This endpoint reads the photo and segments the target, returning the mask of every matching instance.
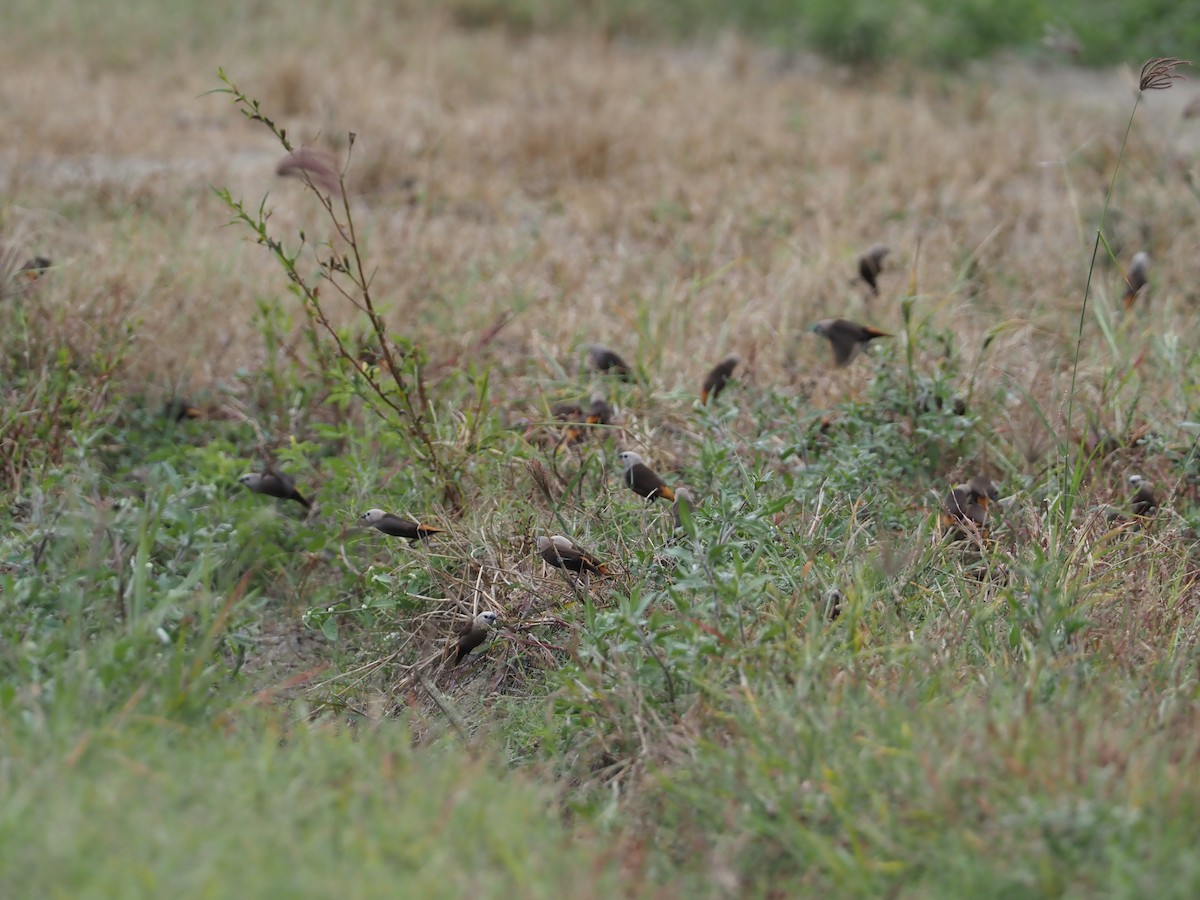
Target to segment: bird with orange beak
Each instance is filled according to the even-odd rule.
[[[660,476],[649,467],[638,453],[631,451],[624,451],[618,455],[624,469],[624,478],[626,483],[634,492],[652,502],[661,496],[669,501],[675,501],[675,494],[672,488],[667,485]]]
[[[1130,309],[1139,294],[1148,282],[1148,274],[1150,262],[1149,254],[1143,250],[1134,255],[1125,278],[1126,289],[1122,299],[1126,310]]]
[[[864,350],[872,340],[883,337],[891,337],[891,334],[869,326],[865,326],[845,319],[825,319],[812,326],[811,331],[828,339],[832,347],[834,362],[837,367],[845,367]]]
[[[740,362],[740,357],[735,354],[731,354],[720,361],[706,376],[703,382],[700,395],[702,404],[707,404],[710,400],[715,400],[724,389],[732,376],[733,371]]]
[[[986,532],[989,504],[998,499],[998,491],[994,483],[983,474],[973,477],[970,481],[955,486],[946,498],[940,519],[943,534],[953,534],[956,540],[975,534],[981,534]]]
[[[585,417],[586,423],[592,425],[607,425],[611,423],[614,417],[614,410],[607,400],[605,394],[601,391],[595,391],[591,395]]]
[[[549,537],[537,536],[536,543],[538,553],[545,562],[554,567],[577,573],[592,573],[603,576],[608,574],[606,567],[600,563],[589,553],[581,548],[568,538],[562,535],[553,535]]]
[[[413,544],[419,540],[429,538],[435,534],[444,533],[444,529],[434,527],[414,522],[378,508],[368,510],[359,517],[360,524],[365,527],[372,527],[387,535],[407,539]]]

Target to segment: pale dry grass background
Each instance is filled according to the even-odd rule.
[[[829,383],[827,346],[805,330],[816,319],[843,314],[896,332],[919,241],[915,319],[953,330],[970,363],[990,328],[1007,321],[980,371],[981,387],[1026,390],[1053,411],[1064,399],[1091,241],[1130,105],[1129,75],[1007,69],[950,77],[894,73],[863,83],[812,62],[789,63],[731,37],[706,48],[638,48],[567,36],[514,39],[494,33],[458,31],[439,18],[366,14],[337,23],[305,9],[281,22],[272,51],[231,30],[228,45],[134,57],[99,42],[93,58],[71,57],[51,45],[21,46],[0,81],[5,229],[20,225],[31,249],[63,264],[38,297],[86,321],[112,313],[136,324],[140,351],[125,375],[152,393],[204,391],[260,364],[264,350],[250,322],[258,299],[283,296],[284,282],[269,256],[232,228],[210,185],[226,186],[252,204],[268,191],[277,234],[326,234],[316,204],[299,183],[272,176],[280,151],[261,128],[243,120],[214,89],[218,64],[296,140],[344,152],[348,130],[359,136],[347,181],[381,297],[396,329],[440,349],[471,344],[504,308],[520,311],[487,352],[503,371],[550,373],[547,357],[573,364],[586,340],[606,341],[643,365],[660,388],[693,390],[708,363],[733,350],[748,358],[747,380],[778,383],[797,375],[817,404],[836,399],[869,379],[869,365]],[[1154,257],[1150,300],[1108,345],[1090,314],[1085,330],[1080,398],[1099,403],[1104,373],[1140,358],[1148,376],[1169,373],[1172,335],[1190,347],[1195,306],[1195,196],[1183,183],[1200,138],[1200,127],[1179,117],[1194,91],[1187,85],[1143,104],[1114,202],[1113,237],[1125,261],[1141,248]],[[876,240],[891,245],[880,298],[869,301],[852,279],[857,253]],[[1113,315],[1120,275],[1101,265],[1094,300],[1101,315]],[[1154,398],[1179,419],[1187,400],[1169,385]],[[933,368],[939,348],[919,347],[919,368]],[[529,386],[511,381],[498,394],[523,397]],[[1027,417],[1019,391],[1011,391],[1014,417]]]

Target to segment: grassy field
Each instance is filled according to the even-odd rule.
[[[528,28],[514,27],[511,4],[405,5],[347,13],[312,4],[105,6],[17,2],[22,29],[0,28],[4,140],[0,152],[0,892],[7,896],[381,896],[1194,896],[1200,888],[1197,528],[1196,149],[1193,82],[1138,96],[1137,69],[1077,70],[1041,63],[979,65],[967,74],[896,65],[850,71],[777,47],[756,26],[671,44],[624,40],[590,20],[557,22],[552,4],[528,4]],[[268,127],[243,115],[218,68],[295,144],[330,151],[345,166],[346,206],[274,172],[286,149]],[[1000,485],[987,542],[967,548],[938,534],[937,516],[949,487],[984,472]],[[632,449],[697,500],[678,526],[667,502],[645,503],[624,485],[617,453]],[[536,536],[566,533],[605,563],[609,575],[577,582],[538,558]],[[810,325],[840,315],[890,332],[844,369]],[[617,410],[575,442],[551,407],[600,390]],[[416,545],[356,525],[375,506],[446,529]],[[488,609],[500,616],[492,638],[456,668],[444,661],[457,626]],[[291,475],[314,509],[246,491],[238,476],[271,465]],[[634,368],[629,382],[587,370],[588,343],[615,348]],[[697,402],[704,373],[729,352],[742,362],[715,403]],[[857,277],[858,255],[878,241],[890,246],[875,297]],[[1123,276],[1140,250],[1151,255],[1149,284],[1126,311]],[[1132,519],[1130,474],[1155,482],[1157,514]],[[38,254],[54,263],[36,279],[19,268]]]

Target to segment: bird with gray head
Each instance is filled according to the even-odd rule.
[[[272,469],[268,469],[260,473],[249,472],[239,477],[239,483],[255,493],[262,494],[280,499],[296,501],[307,509],[312,509],[312,504],[296,490],[294,481],[290,476]]]
[[[1139,474],[1132,474],[1128,480],[1133,492],[1131,503],[1131,508],[1134,515],[1140,517],[1151,517],[1155,515],[1159,505],[1153,489],[1153,483]]]
[[[602,576],[607,574],[607,569],[589,553],[585,551],[564,535],[553,535],[549,537],[539,535],[535,541],[538,552],[542,559],[551,566],[578,573],[594,573]]]
[[[811,331],[828,339],[832,347],[834,362],[837,367],[846,366],[862,352],[872,340],[893,335],[874,328],[843,319],[825,319],[812,326]]]
[[[632,374],[632,369],[622,357],[608,347],[598,343],[588,344],[588,361],[592,369],[601,374],[614,374],[627,381],[631,380]]]
[[[474,650],[484,643],[498,620],[498,616],[495,612],[488,610],[480,613],[472,620],[465,623],[456,630],[458,640],[455,646],[455,656],[453,665],[456,666]]]
[[[675,493],[656,472],[646,465],[638,453],[631,451],[624,451],[619,454],[619,459],[623,465],[625,482],[634,492],[652,502],[660,496],[670,501],[675,501]]]
[[[422,539],[426,539],[435,534],[444,533],[444,529],[434,527],[414,522],[378,508],[372,508],[361,515],[358,520],[363,527],[373,527],[387,535],[404,538],[414,543]]]

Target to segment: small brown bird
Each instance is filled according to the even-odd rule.
[[[876,328],[858,324],[844,319],[827,319],[812,325],[811,332],[827,337],[832,347],[835,365],[839,367],[847,366],[873,339],[893,336]]]
[[[384,358],[378,348],[370,346],[362,346],[358,351],[356,355],[356,361],[360,369],[365,373],[369,372],[372,368],[378,366]]]
[[[537,549],[542,559],[550,565],[578,573],[594,573],[602,576],[608,574],[606,567],[588,553],[577,546],[570,539],[560,535],[553,535],[548,538],[544,536],[537,536],[536,541]]]
[[[455,657],[453,665],[457,666],[470,653],[486,641],[498,618],[495,612],[489,610],[480,613],[472,620],[461,625],[457,630],[458,639],[455,649]]]
[[[942,533],[952,533],[958,539],[986,531],[989,504],[998,499],[998,490],[992,481],[984,475],[977,475],[968,482],[955,486],[947,496],[941,516]]]
[[[36,256],[25,262],[20,269],[20,275],[29,281],[37,280],[42,274],[52,266],[52,262],[49,258],[42,256]]]
[[[586,412],[585,421],[592,425],[609,425],[615,415],[603,392],[597,391],[591,395],[588,408]]]
[[[203,411],[182,398],[175,398],[165,401],[162,413],[163,418],[176,422],[181,422],[185,420],[198,419],[205,417]]]
[[[839,589],[833,588],[825,593],[823,600],[823,604],[825,617],[831,621],[835,620],[841,615],[843,595]]]
[[[550,412],[557,419],[567,424],[560,437],[552,438],[549,434],[545,436],[551,443],[559,448],[582,441],[586,435],[584,431],[580,426],[584,420],[584,410],[578,402],[572,401],[563,401],[551,406]]]
[[[444,529],[438,528],[417,523],[395,515],[378,508],[372,508],[359,517],[360,524],[366,527],[373,527],[387,535],[404,538],[415,544],[420,539],[426,539],[435,534],[445,533]]]
[[[253,492],[287,500],[293,500],[299,503],[307,509],[311,509],[312,504],[296,490],[293,479],[285,474],[268,469],[261,473],[247,473],[239,477],[239,482]]]
[[[290,153],[281,160],[276,169],[276,175],[287,177],[297,177],[315,186],[327,194],[333,196],[342,196],[337,160],[332,154],[315,148],[303,147]]]
[[[670,501],[675,501],[675,493],[663,480],[660,476],[647,466],[640,455],[630,450],[619,453],[619,458],[624,468],[624,477],[627,484],[634,492],[651,502],[661,496]]]
[[[1126,289],[1123,299],[1126,310],[1130,309],[1139,293],[1148,282],[1148,273],[1150,262],[1149,254],[1145,251],[1140,251],[1134,255],[1127,273],[1125,277]]]
[[[715,400],[720,393],[724,390],[734,370],[741,361],[739,355],[733,354],[724,358],[708,373],[703,382],[700,395],[702,404],[707,404],[710,399]]]
[[[1134,491],[1131,502],[1131,508],[1134,515],[1140,517],[1151,517],[1155,515],[1158,509],[1158,502],[1153,490],[1153,483],[1139,474],[1129,476],[1129,483]]]
[[[588,361],[592,368],[599,373],[607,373],[616,375],[627,381],[631,380],[632,374],[632,369],[621,356],[605,346],[597,343],[588,345]]]
[[[553,404],[550,408],[551,415],[557,419],[564,422],[578,422],[583,420],[584,412],[582,407],[578,402],[572,401],[565,401]]]
[[[889,248],[882,244],[875,244],[859,257],[858,263],[860,276],[869,286],[873,294],[877,296],[879,292],[877,282],[878,275],[881,273],[883,261],[889,252]]]

